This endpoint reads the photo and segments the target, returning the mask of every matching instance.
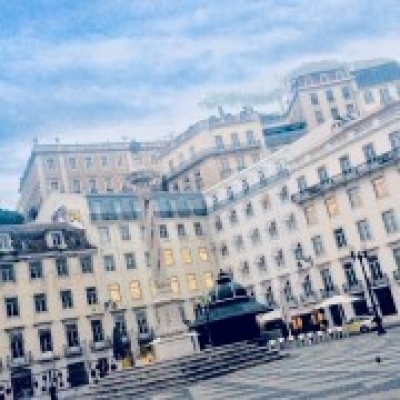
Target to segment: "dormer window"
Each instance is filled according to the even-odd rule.
[[[0,252],[5,252],[10,251],[12,250],[11,239],[9,235],[7,234],[0,234]]]
[[[59,231],[53,231],[55,232],[50,232],[49,237],[49,247],[55,248],[59,248],[64,246],[63,234]]]

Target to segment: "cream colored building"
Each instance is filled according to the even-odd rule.
[[[238,115],[225,114],[221,109],[219,117],[211,117],[195,124],[171,141],[170,145],[161,152],[160,159],[160,173],[165,175],[169,185],[169,189],[175,191],[191,191],[204,190],[223,179],[257,162],[266,151],[264,142],[260,115],[252,110],[246,108]]]
[[[304,328],[310,322],[312,308],[324,299],[339,293],[357,294],[366,300],[344,308],[346,316],[365,313],[370,305],[360,265],[350,258],[351,249],[368,251],[369,261],[365,263],[382,314],[386,320],[397,319],[400,303],[400,249],[399,194],[400,103],[396,102],[366,117],[339,125],[331,121],[326,122],[295,143],[275,153],[248,169],[216,185],[205,193],[210,213],[210,232],[221,268],[232,270],[234,278],[251,290],[258,299],[280,309],[287,319],[302,315]],[[327,312],[331,324],[340,324],[341,311],[334,307]]]

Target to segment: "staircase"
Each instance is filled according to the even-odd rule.
[[[112,394],[112,399],[129,399],[146,398],[149,394],[159,392],[165,389],[182,388],[199,381],[219,376],[262,363],[284,358],[278,351],[270,351],[267,347],[248,342],[239,342],[233,344],[205,350],[196,354],[175,359],[158,362],[150,365],[112,372],[109,376],[105,377],[96,385],[92,384],[87,395],[81,399],[109,400]]]

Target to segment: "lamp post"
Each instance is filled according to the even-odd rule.
[[[376,323],[377,327],[377,334],[382,335],[387,333],[382,324],[382,319],[379,314],[378,309],[372,289],[370,280],[366,272],[363,261],[364,259],[368,260],[368,256],[367,251],[356,252],[352,250],[350,254],[352,259],[355,261],[358,259],[360,263],[364,279],[366,283],[367,288],[371,303],[374,315],[374,319]]]

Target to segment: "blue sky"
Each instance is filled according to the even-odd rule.
[[[63,143],[105,140],[119,140],[123,136],[134,139],[158,138],[180,132],[193,122],[215,112],[205,107],[203,102],[225,93],[260,94],[273,91],[288,72],[304,62],[323,59],[351,60],[378,57],[400,58],[400,2],[396,0],[382,0],[374,2],[369,0],[249,0],[89,0],[0,0],[0,207],[14,207],[18,197],[18,180],[28,157],[33,138],[37,137],[40,143],[52,143],[57,136]]]

